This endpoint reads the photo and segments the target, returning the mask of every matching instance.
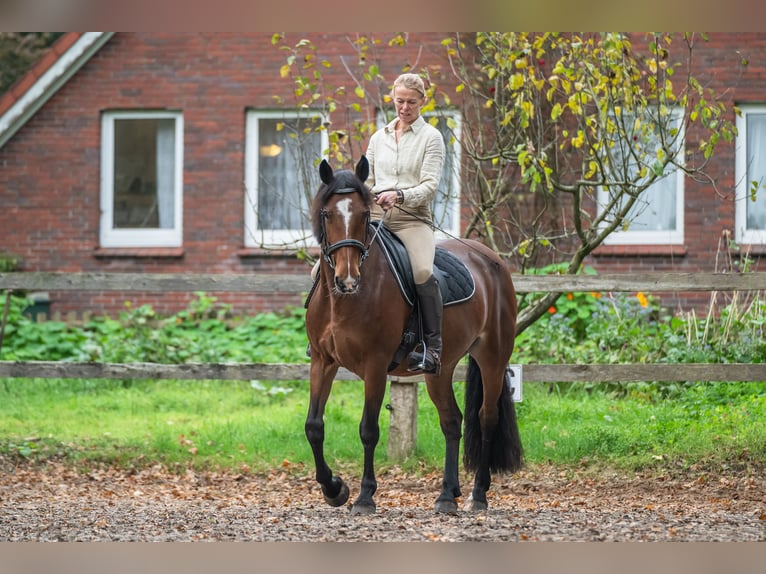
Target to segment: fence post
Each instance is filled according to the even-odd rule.
[[[418,381],[403,380],[398,377],[390,377],[390,401],[386,408],[390,410],[390,419],[387,452],[389,460],[402,460],[414,454],[417,440]]]

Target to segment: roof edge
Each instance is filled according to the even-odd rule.
[[[4,146],[13,136],[113,35],[115,32],[85,32],[46,70],[20,96],[0,117],[0,149]]]

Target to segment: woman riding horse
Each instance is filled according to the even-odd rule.
[[[412,374],[402,365],[390,370],[412,312],[387,259],[370,219],[373,196],[364,183],[369,177],[367,158],[361,157],[354,172],[345,169],[335,173],[325,160],[320,165],[321,185],[313,201],[311,215],[313,232],[322,251],[317,282],[307,302],[306,327],[311,351],[310,396],[305,431],[314,456],[317,480],[329,505],[341,506],[350,498],[348,485],[332,472],[324,456],[324,412],[336,373],[341,366],[358,375],[364,382],[364,404],[359,431],[365,454],[360,493],[352,506],[352,513],[365,514],[376,511],[373,496],[377,488],[374,467],[374,452],[380,437],[379,416],[385,394],[388,375],[405,376]],[[428,393],[437,409],[446,444],[443,486],[435,507],[437,512],[455,513],[459,494],[459,447],[463,417],[454,395],[452,377],[457,364],[468,353],[465,398],[464,464],[476,473],[468,508],[474,510],[486,509],[492,471],[516,471],[522,464],[522,452],[509,377],[506,370],[514,345],[517,304],[510,271],[496,253],[477,241],[465,239],[445,241],[439,244],[462,262],[473,277],[474,291],[470,298],[445,308],[441,371],[424,375]]]

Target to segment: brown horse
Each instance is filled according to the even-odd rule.
[[[318,281],[307,305],[306,326],[310,347],[310,401],[305,429],[316,463],[316,476],[328,505],[341,506],[349,499],[349,488],[341,478],[333,474],[324,457],[324,413],[335,375],[341,365],[364,380],[364,405],[359,430],[364,452],[364,463],[360,494],[350,509],[357,515],[376,512],[373,497],[377,487],[373,463],[374,452],[379,439],[379,415],[384,397],[388,375],[411,376],[404,364],[388,373],[412,310],[398,286],[369,222],[372,194],[364,184],[370,168],[363,155],[353,171],[340,169],[336,174],[324,159],[319,168],[322,183],[313,201],[311,214],[313,231],[322,250]],[[517,308],[515,292],[509,271],[501,259],[482,243],[469,240],[448,240],[438,244],[458,257],[469,269],[475,281],[475,292],[469,300],[444,308],[442,364],[440,375],[425,375],[427,390],[436,407],[447,445],[442,488],[434,509],[438,512],[455,513],[460,489],[458,474],[462,416],[453,391],[452,378],[457,363],[469,353],[466,383],[464,464],[476,473],[468,509],[486,510],[491,471],[517,471],[522,465],[522,450],[506,367],[513,351]]]

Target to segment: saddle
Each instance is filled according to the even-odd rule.
[[[403,334],[401,342],[388,368],[389,372],[396,368],[421,339],[421,322],[415,283],[409,258],[404,245],[399,238],[383,224],[374,220],[369,224],[375,228],[376,237],[382,249],[389,266],[405,299],[413,309]],[[437,246],[435,251],[434,274],[438,282],[444,307],[469,300],[475,292],[475,283],[472,275],[464,263],[447,250]]]

